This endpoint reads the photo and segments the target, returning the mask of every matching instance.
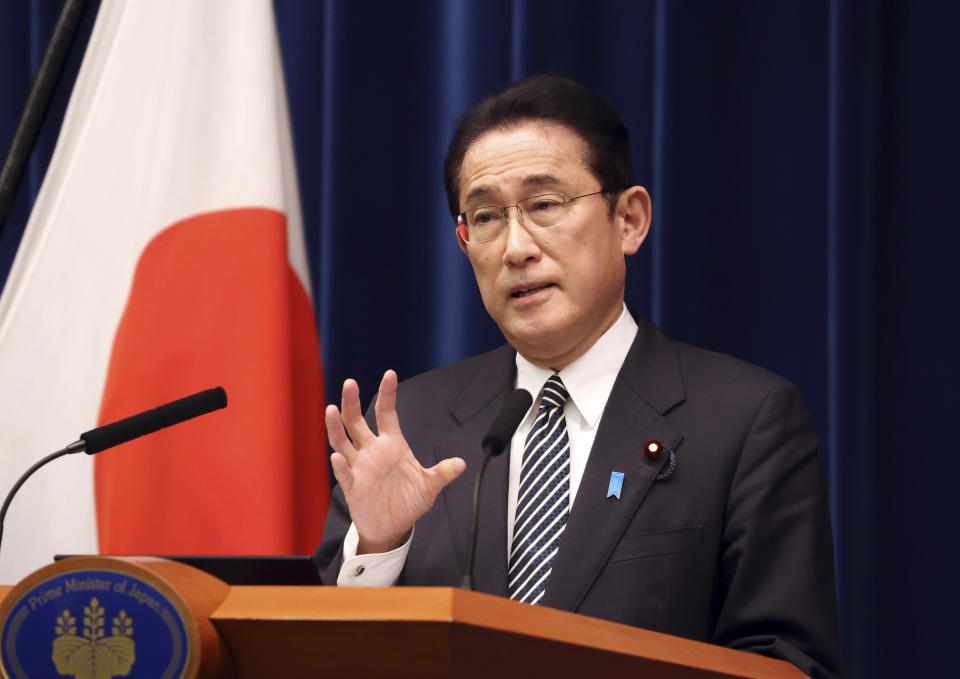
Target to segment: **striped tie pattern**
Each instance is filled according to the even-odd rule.
[[[542,598],[562,534],[566,526],[569,508],[569,439],[562,407],[569,395],[559,376],[555,373],[545,384],[541,402],[535,421],[526,439],[522,462],[511,552],[508,569],[508,591],[510,599],[535,604]]]

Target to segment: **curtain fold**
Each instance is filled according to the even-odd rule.
[[[877,217],[874,210],[877,176],[878,109],[877,100],[880,83],[880,35],[877,5],[834,1],[830,7],[828,84],[829,88],[826,172],[826,234],[827,388],[826,392],[827,430],[821,434],[826,445],[835,538],[838,581],[845,649],[850,667],[859,676],[884,676],[875,646],[885,631],[878,624],[883,617],[878,562],[883,556],[876,539],[882,531],[874,517],[879,499],[876,494],[877,473],[873,371],[876,359],[873,272],[877,259],[875,248]]]

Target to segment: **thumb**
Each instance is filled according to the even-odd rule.
[[[449,483],[461,475],[466,468],[466,464],[464,460],[458,457],[444,459],[429,470],[437,485],[437,492]]]

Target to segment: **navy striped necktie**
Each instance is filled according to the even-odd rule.
[[[569,395],[559,376],[555,373],[545,384],[540,406],[534,423],[526,439],[522,462],[511,552],[508,568],[508,592],[511,599],[534,604],[538,603],[546,591],[548,578],[568,518],[570,481],[569,440],[563,406]]]

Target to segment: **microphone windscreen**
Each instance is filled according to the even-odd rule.
[[[532,396],[527,390],[517,389],[512,392],[508,398],[507,403],[494,421],[482,441],[482,447],[492,456],[496,456],[502,453],[508,445],[510,440],[532,403]]]
[[[227,403],[227,396],[222,386],[194,394],[144,412],[81,434],[80,438],[86,443],[85,452],[93,454],[158,430],[213,411],[225,407]]]

